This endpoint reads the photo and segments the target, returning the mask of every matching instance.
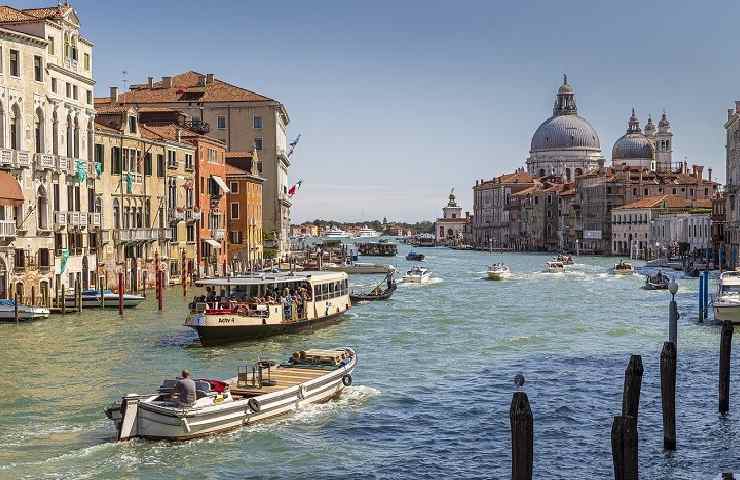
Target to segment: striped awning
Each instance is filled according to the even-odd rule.
[[[218,242],[212,239],[205,239],[204,241],[212,247],[218,249],[222,248],[221,247],[221,244]]]
[[[219,186],[224,193],[231,193],[230,189],[228,187],[225,182],[221,177],[213,175],[212,177],[213,179]]]
[[[4,171],[0,171],[0,205],[6,205],[13,206],[22,205],[24,198],[20,185],[16,178]]]

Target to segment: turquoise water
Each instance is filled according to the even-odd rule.
[[[523,373],[535,418],[535,478],[607,478],[611,476],[610,432],[612,416],[620,413],[623,372],[631,353],[642,353],[645,371],[640,409],[640,473],[647,478],[710,478],[725,468],[740,471],[737,443],[740,432],[737,410],[738,369],[732,370],[731,415],[722,419],[717,413],[718,327],[696,322],[696,279],[679,279],[678,451],[670,455],[663,454],[658,362],[661,346],[667,335],[668,293],[642,290],[643,277],[615,277],[606,272],[615,259],[580,257],[567,274],[540,274],[546,256],[521,254],[493,255],[512,265],[514,277],[501,283],[484,280],[486,264],[494,262],[488,253],[417,248],[428,256],[425,265],[434,271],[435,280],[427,285],[401,285],[391,301],[355,305],[343,322],[307,334],[279,336],[265,341],[202,349],[192,331],[182,326],[187,304],[178,288],[167,290],[164,313],[157,312],[153,297],[121,318],[116,311],[90,311],[18,326],[0,325],[3,346],[0,357],[0,478],[302,478],[506,478],[510,476],[510,439],[508,415],[515,373]],[[113,443],[114,430],[103,414],[104,407],[127,392],[147,393],[186,366],[197,376],[225,377],[235,375],[237,365],[260,356],[281,360],[299,348],[345,346],[356,348],[360,362],[351,387],[336,401],[308,408],[292,416],[215,437],[183,443],[135,441],[121,444]],[[376,260],[407,268],[404,245],[396,258]],[[355,276],[351,282],[369,286],[376,277]]]

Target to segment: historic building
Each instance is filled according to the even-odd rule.
[[[229,260],[236,270],[240,271],[251,270],[255,264],[263,261],[262,226],[262,186],[265,179],[259,175],[259,161],[257,155],[253,152],[228,152],[226,159],[226,177],[230,192],[227,197],[228,208],[227,213],[228,240],[229,244],[228,250]]]
[[[187,113],[193,128],[223,142],[227,151],[240,152],[256,150],[263,164],[262,174],[265,178],[263,189],[263,230],[269,241],[268,246],[271,254],[282,255],[288,251],[291,200],[288,194],[288,171],[291,153],[287,138],[287,129],[290,119],[286,108],[282,103],[252,91],[230,84],[210,74],[205,74],[189,71],[178,75],[162,77],[157,83],[151,76],[146,84],[132,85],[129,91],[121,94],[120,101],[127,104],[172,108]]]
[[[527,171],[531,176],[559,176],[566,182],[570,182],[577,176],[603,165],[604,161],[597,132],[584,118],[578,115],[574,90],[565,77],[563,83],[558,90],[552,115],[537,128],[531,140],[530,154],[526,161]]]
[[[518,170],[510,174],[505,174],[488,181],[481,180],[477,181],[473,189],[474,195],[474,209],[472,219],[472,235],[474,245],[485,247],[509,247],[517,235],[511,236],[511,203],[513,194],[528,188],[534,185],[534,179],[522,169]]]
[[[462,208],[457,204],[454,190],[450,192],[448,204],[443,209],[443,216],[437,219],[435,226],[435,240],[438,245],[443,244],[447,244],[451,245],[458,244],[463,242],[465,225],[470,220],[462,215]]]
[[[47,8],[17,9],[7,6],[0,6],[0,167],[14,177],[18,187],[9,176],[3,178],[9,183],[0,206],[0,221],[4,222],[0,238],[0,297],[11,296],[16,292],[27,302],[32,295],[46,302],[56,287],[61,291],[79,282],[82,287],[95,286],[95,236],[98,225],[89,199],[94,198],[92,145],[94,112],[92,101],[93,78],[92,71],[92,44],[81,35],[79,18],[73,8],[66,4]],[[23,199],[16,198],[19,188]]]
[[[615,142],[612,151],[612,163],[613,167],[626,166],[661,172],[672,172],[672,137],[671,126],[664,111],[657,127],[657,131],[649,115],[644,134],[640,128],[639,121],[633,108],[632,111],[626,133]]]

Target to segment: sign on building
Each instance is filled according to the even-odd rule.
[[[593,240],[601,240],[602,238],[602,231],[600,230],[585,230],[584,233],[584,239]]]

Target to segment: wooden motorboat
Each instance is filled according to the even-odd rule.
[[[413,266],[403,277],[403,281],[406,283],[424,283],[428,282],[431,278],[432,272],[426,268],[418,266]]]
[[[717,292],[713,300],[714,318],[718,321],[729,321],[735,324],[740,324],[740,272],[736,271],[729,271],[721,274],[718,280]]]
[[[616,275],[632,275],[635,271],[634,267],[631,263],[620,261],[619,263],[615,264],[612,269],[612,273]]]
[[[406,256],[406,260],[409,261],[424,261],[425,257],[426,256],[413,250],[410,250]]]
[[[293,412],[309,404],[327,401],[340,395],[344,388],[352,384],[352,373],[357,365],[357,355],[350,347],[332,350],[308,350],[294,353],[287,363],[278,365],[270,361],[258,361],[255,365],[239,367],[237,376],[226,380],[196,380],[196,400],[193,405],[182,406],[173,395],[176,380],[165,380],[156,393],[145,395],[129,394],[105,410],[105,414],[116,426],[118,440],[123,441],[138,437],[148,439],[160,439],[181,441],[216,434]]]
[[[546,262],[544,272],[549,273],[564,273],[565,267],[563,263],[558,261],[551,260]]]
[[[643,288],[650,290],[663,290],[668,289],[671,280],[669,276],[660,271],[655,274],[646,276],[646,282]]]
[[[102,290],[88,289],[81,292],[82,300],[82,304],[83,308],[98,308],[102,307],[109,308],[118,308],[119,300],[119,294],[107,289]],[[124,293],[123,298],[123,308],[133,308],[145,301],[145,297],[136,294]],[[66,306],[70,308],[76,305],[75,295],[73,290],[68,290],[65,299]],[[102,302],[101,299],[101,292],[102,294]]]
[[[295,272],[267,273],[207,279],[195,282],[197,286],[212,288],[214,293],[219,293],[218,297],[209,299],[206,295],[196,298],[190,305],[190,313],[184,325],[197,331],[202,345],[207,346],[261,338],[284,333],[293,333],[323,325],[340,319],[341,315],[351,308],[348,289],[348,275],[342,272],[303,271]]]
[[[40,319],[48,318],[50,311],[46,308],[27,305],[19,303],[17,307],[18,315],[18,321],[30,321]],[[15,322],[16,320],[15,314],[16,310],[16,304],[14,299],[4,299],[0,301],[0,322]]]
[[[575,263],[572,257],[573,256],[560,254],[553,260],[560,262],[564,265],[572,265]]]
[[[488,267],[487,274],[487,278],[493,280],[502,280],[511,276],[511,268],[503,263],[496,263]]]

